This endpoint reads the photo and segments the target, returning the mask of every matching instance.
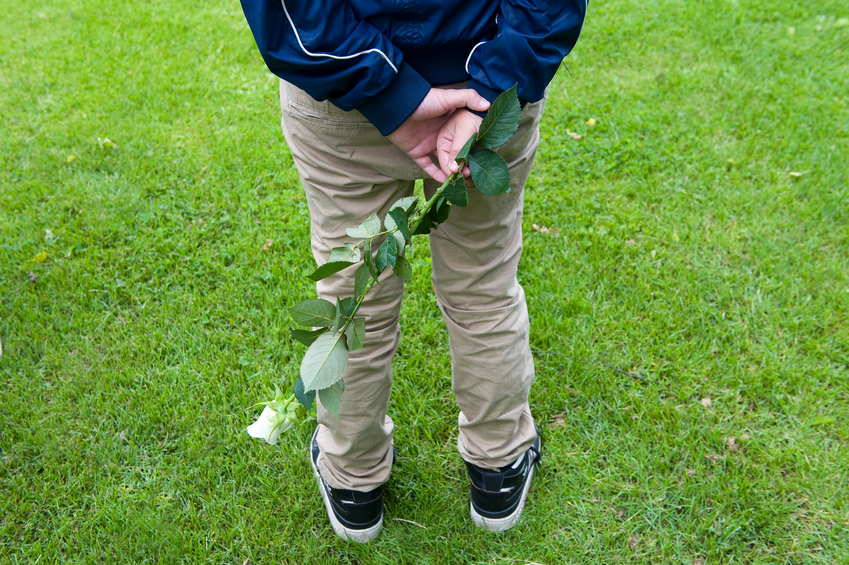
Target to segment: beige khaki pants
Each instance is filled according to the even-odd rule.
[[[526,105],[518,133],[499,151],[511,169],[511,193],[487,197],[470,188],[468,208],[453,207],[447,221],[430,234],[433,288],[449,332],[454,394],[460,410],[458,448],[464,460],[490,470],[510,464],[526,451],[537,436],[527,400],[535,372],[528,339],[529,321],[524,293],[515,276],[522,249],[523,188],[531,168],[539,138],[538,126],[544,102]],[[395,200],[412,194],[416,179],[423,179],[423,172],[410,158],[376,130],[358,111],[345,112],[327,102],[318,102],[294,86],[281,81],[282,128],[303,183],[311,216],[312,251],[319,265],[327,261],[331,249],[351,240],[344,229],[358,225],[375,211],[382,219]],[[365,348],[352,353],[344,376],[345,389],[338,421],[319,405],[318,410],[321,476],[334,488],[369,491],[388,481],[392,463],[392,421],[387,415],[392,377],[392,362],[400,337],[399,318],[404,282],[388,269],[366,298],[359,313],[366,318]],[[350,268],[317,283],[318,295],[335,303],[337,297],[353,296],[355,269]],[[424,179],[425,194],[431,195],[440,185],[428,177]]]

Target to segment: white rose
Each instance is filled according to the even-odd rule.
[[[289,419],[283,414],[278,412],[269,406],[266,406],[260,416],[252,425],[247,428],[247,431],[251,437],[262,439],[272,445],[276,445],[279,436],[293,425],[293,421]]]

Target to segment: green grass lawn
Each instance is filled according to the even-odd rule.
[[[276,80],[266,71],[236,2],[9,1],[0,19],[0,563],[200,563],[761,564],[849,564],[849,9],[844,1],[710,0],[594,0],[578,47],[552,85],[537,163],[526,193],[525,247],[520,276],[529,296],[533,348],[539,352],[531,402],[543,434],[544,460],[519,527],[500,536],[477,531],[468,516],[467,479],[455,447],[457,412],[450,389],[448,339],[430,289],[428,247],[422,241],[410,252],[415,271],[404,308],[391,415],[396,423],[397,464],[389,485],[384,533],[370,546],[347,545],[332,533],[309,469],[306,426],[289,434],[277,449],[252,439],[244,432],[274,381],[293,382],[304,347],[289,340],[287,307],[311,296],[307,211],[295,169],[279,129]],[[641,375],[640,381],[601,364]]]

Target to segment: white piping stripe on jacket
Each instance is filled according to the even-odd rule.
[[[307,50],[303,44],[286,6],[285,0],[281,0],[282,7],[291,27],[302,50],[307,55],[313,57],[325,57],[337,60],[345,60],[355,58],[359,56],[374,52],[380,54],[390,66],[397,75],[398,69],[384,52],[376,48],[370,49],[346,56],[337,56],[326,53],[313,53]]]
[[[470,74],[468,69],[468,65],[471,58],[475,50],[481,45],[485,43],[487,43],[487,41],[481,41],[474,46],[466,60],[465,65],[465,70],[467,74]]]

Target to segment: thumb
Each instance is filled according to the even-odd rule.
[[[445,111],[460,108],[469,108],[476,111],[487,111],[490,106],[489,102],[474,90],[470,89],[448,89],[438,91],[440,94],[440,102]]]

